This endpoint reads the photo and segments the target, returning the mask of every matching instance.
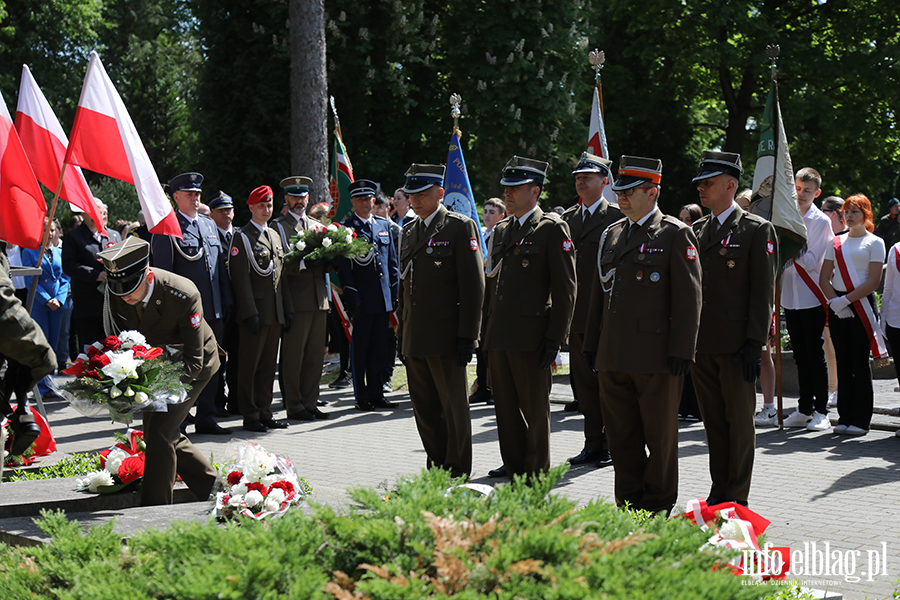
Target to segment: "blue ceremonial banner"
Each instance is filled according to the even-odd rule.
[[[479,233],[479,242],[485,259],[487,253],[482,234],[482,224],[477,211],[469,180],[458,133],[455,131],[452,136],[450,142],[444,184],[445,192],[443,202],[444,206],[449,210],[468,216],[475,222]]]

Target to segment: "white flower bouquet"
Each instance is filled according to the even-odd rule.
[[[187,399],[187,387],[180,379],[183,373],[183,365],[164,358],[162,348],[148,347],[145,337],[137,331],[125,331],[116,336],[110,336],[87,347],[86,352],[78,356],[73,365],[61,372],[77,377],[74,381],[63,384],[60,389],[73,407],[86,416],[96,416],[108,413],[113,421],[130,424],[133,412],[144,411],[165,412],[167,405],[181,403]]]
[[[253,442],[234,440],[226,449],[225,461],[220,469],[220,485],[222,489],[215,496],[212,515],[224,519],[242,516],[257,520],[273,516],[281,516],[310,491],[307,483],[299,478],[288,457],[267,452],[262,446]]]
[[[351,228],[343,227],[338,224],[333,223],[326,226],[317,226],[313,229],[305,230],[290,238],[290,250],[285,256],[285,260],[290,261],[300,260],[326,262],[344,258],[365,257],[374,247],[364,239],[358,238],[355,232]]]

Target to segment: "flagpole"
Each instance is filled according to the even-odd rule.
[[[454,124],[453,131],[461,141],[462,133],[458,126],[458,121],[461,114],[460,110],[461,98],[459,94],[453,93],[450,98],[451,112],[451,116],[453,119]]]
[[[56,210],[66,168],[66,163],[64,162],[61,167],[59,179],[49,213],[45,220],[43,235],[36,267],[42,270],[42,260],[49,242],[49,232]],[[38,276],[32,276],[31,283],[27,299],[26,308],[27,312],[31,314],[36,293],[36,289],[38,280]]]
[[[782,377],[781,330],[780,312],[781,308],[780,301],[780,282],[781,274],[777,274],[775,285],[774,320],[776,340],[775,355],[775,367],[776,389],[778,424],[779,428],[783,430],[783,400]],[[777,72],[776,62],[780,52],[780,45],[768,45],[766,51],[771,63],[771,77],[775,90],[775,103],[778,107]],[[778,140],[778,129],[780,125],[779,119],[775,118],[773,122],[773,129],[774,139]],[[777,264],[780,264],[780,254],[781,250],[780,243],[776,243],[776,256]],[[778,152],[776,151],[774,157],[773,173],[777,173]],[[773,192],[773,212],[774,210],[774,190]]]
[[[595,72],[595,83],[598,93],[599,103],[601,118],[605,119],[602,90],[601,71],[605,62],[605,52],[595,49],[589,53],[589,58],[592,68]]]

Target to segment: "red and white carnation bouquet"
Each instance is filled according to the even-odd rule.
[[[83,477],[76,479],[76,490],[81,491],[87,491],[95,493],[114,493],[133,486],[143,478],[145,462],[143,432],[129,428],[125,435],[116,432],[115,436],[120,441],[108,449],[99,452],[100,458],[101,470],[89,473]]]

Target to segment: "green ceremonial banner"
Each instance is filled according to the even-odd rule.
[[[332,198],[332,206],[329,216],[333,222],[341,222],[352,210],[348,185],[354,181],[352,166],[346,152],[339,129],[335,129],[334,136],[334,150],[331,161],[330,176],[330,194]]]
[[[783,268],[785,263],[796,256],[806,243],[807,231],[798,207],[792,164],[779,106],[777,88],[777,81],[773,80],[768,96],[760,128],[761,132],[753,183],[753,195],[749,211],[772,222],[778,236],[778,274]]]

